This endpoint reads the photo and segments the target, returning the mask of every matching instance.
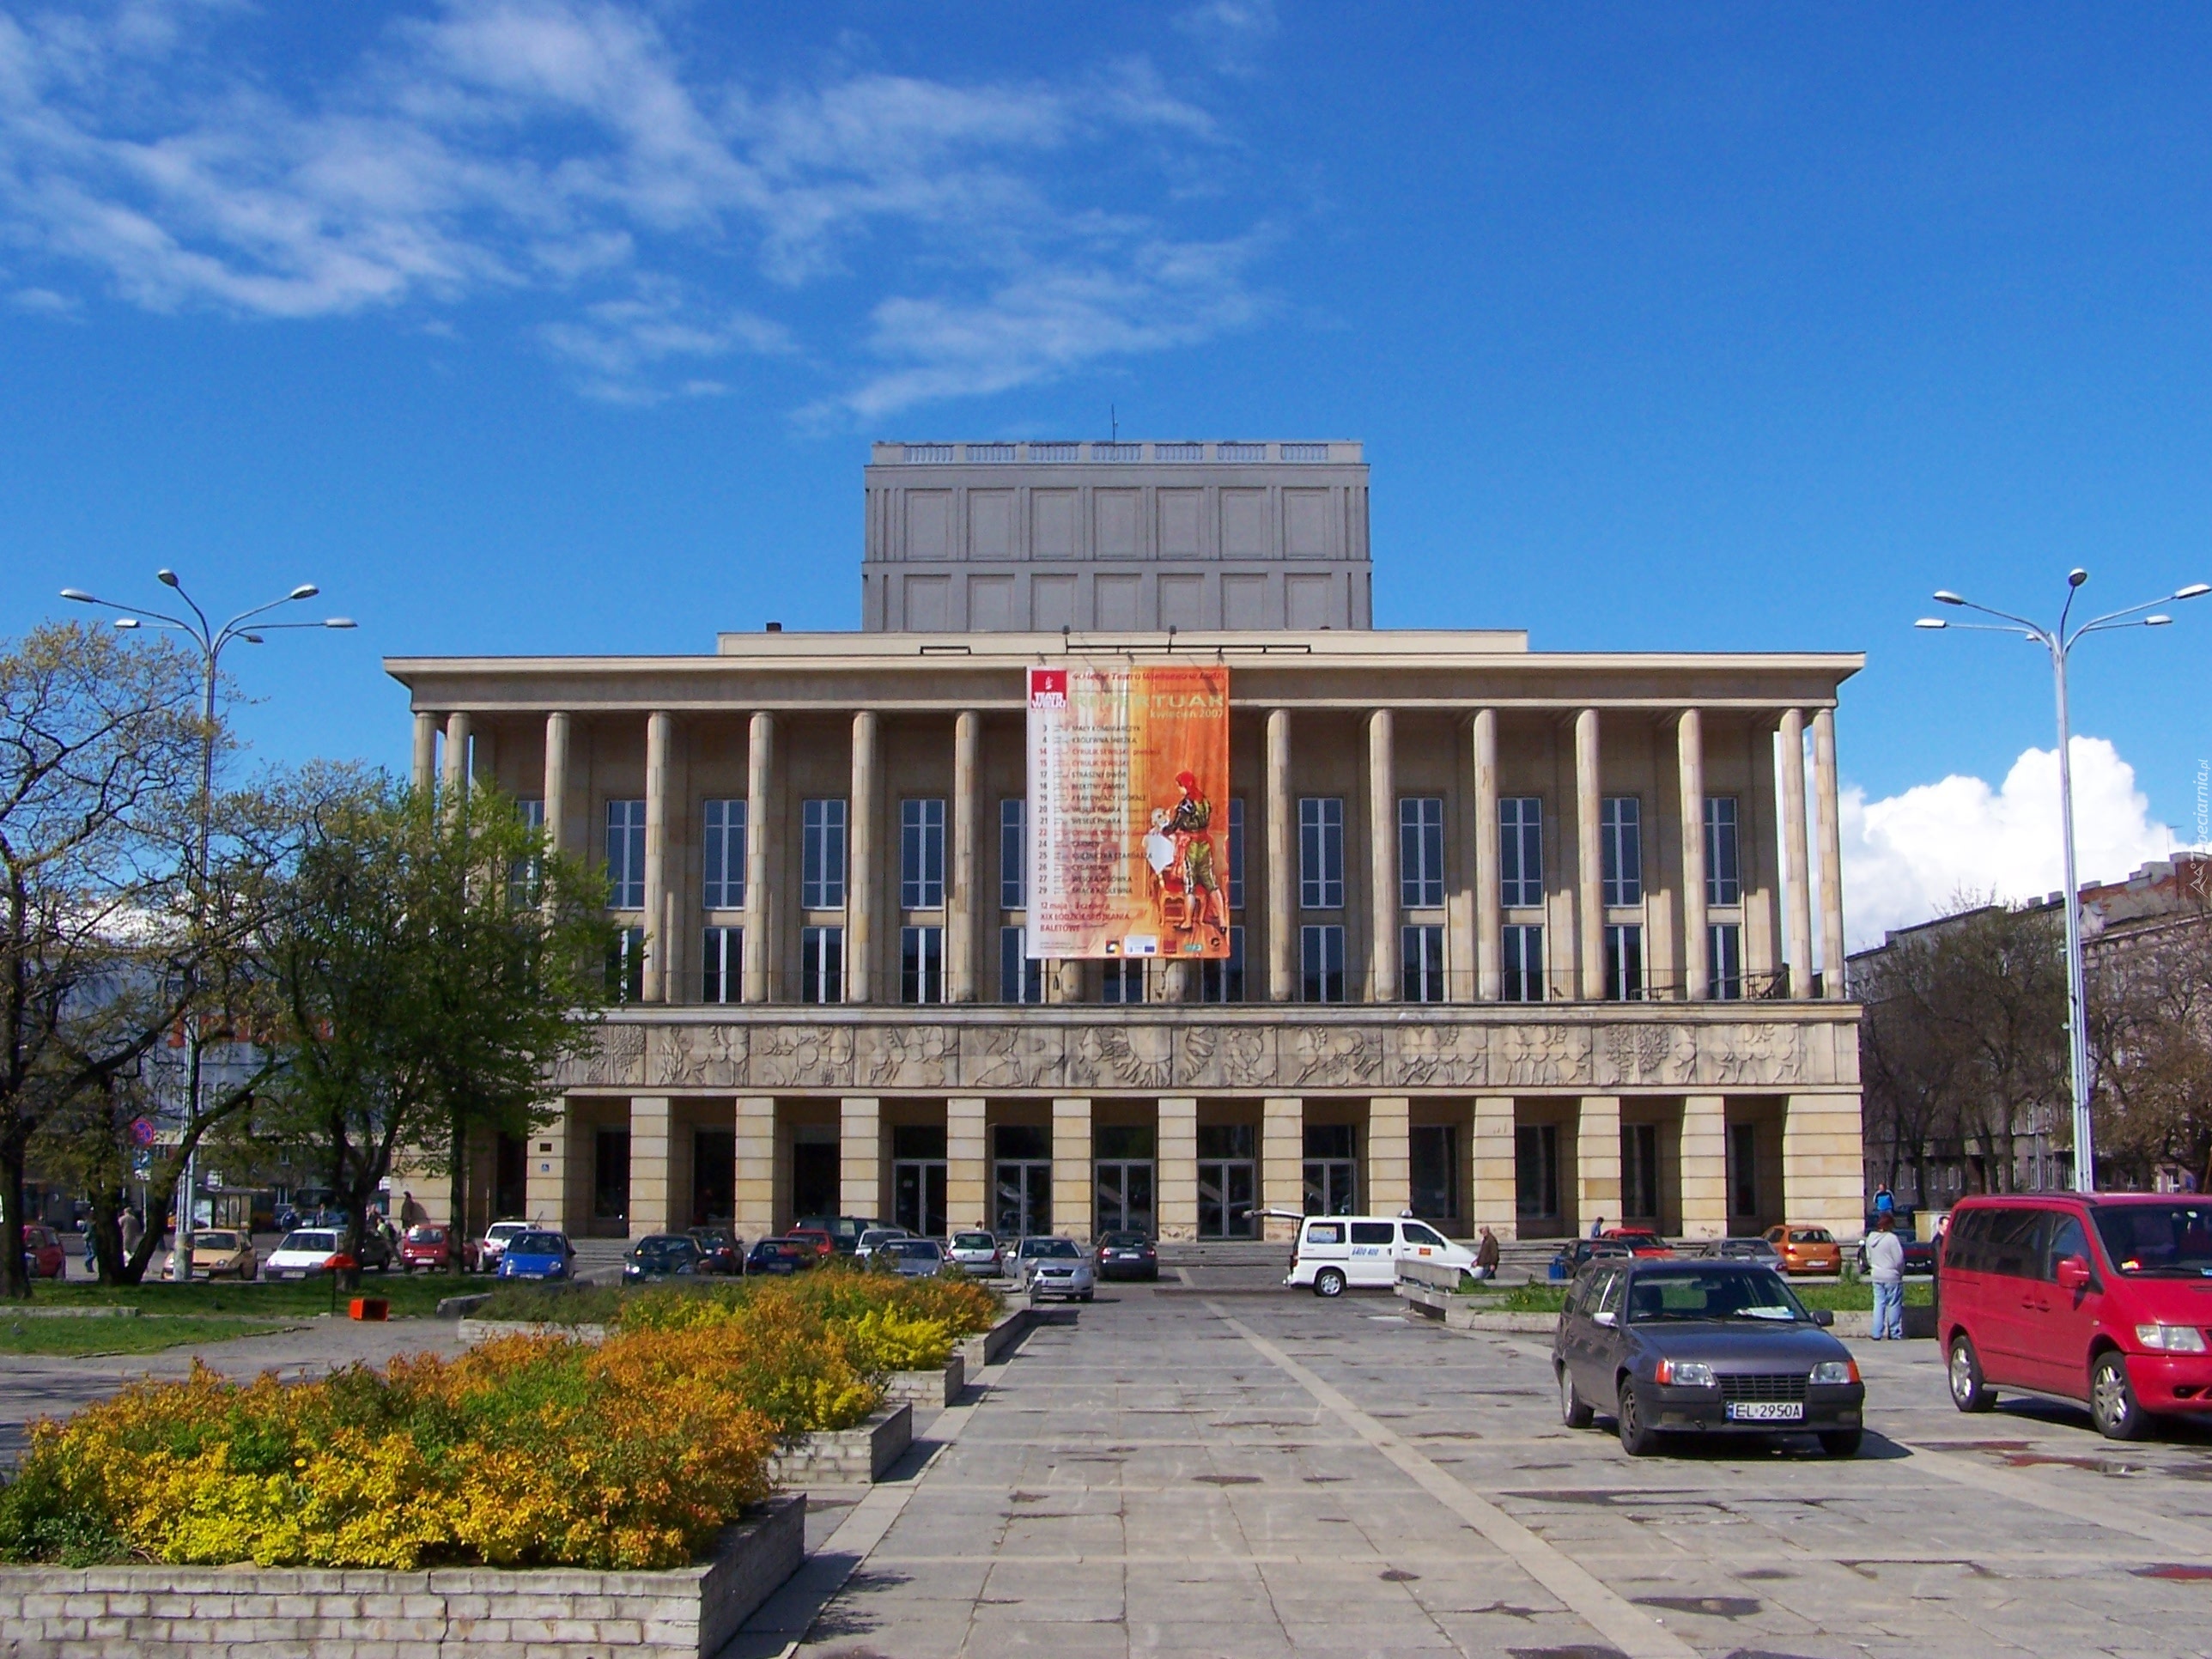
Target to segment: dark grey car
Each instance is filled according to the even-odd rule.
[[[1577,1278],[1556,1328],[1553,1358],[1564,1419],[1571,1428],[1587,1428],[1599,1410],[1614,1415],[1624,1449],[1632,1455],[1646,1455],[1666,1433],[1814,1432],[1829,1455],[1854,1456],[1861,1443],[1864,1389],[1849,1351],[1825,1328],[1833,1316],[1808,1310],[1772,1268],[1753,1261],[1646,1258],[1593,1261]]]

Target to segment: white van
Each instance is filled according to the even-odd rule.
[[[1426,1224],[1410,1218],[1338,1216],[1304,1218],[1297,1237],[1292,1264],[1285,1285],[1309,1285],[1321,1297],[1338,1297],[1349,1286],[1390,1287],[1395,1283],[1397,1261],[1419,1258],[1443,1265],[1472,1267],[1475,1259],[1473,1250],[1448,1240]]]

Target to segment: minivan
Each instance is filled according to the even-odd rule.
[[[1351,1285],[1390,1287],[1396,1282],[1398,1260],[1426,1259],[1443,1265],[1472,1267],[1474,1252],[1446,1239],[1427,1224],[1415,1219],[1347,1216],[1304,1217],[1297,1237],[1292,1263],[1285,1285],[1311,1287],[1321,1297],[1336,1297]]]
[[[2159,1415],[2212,1414],[2212,1200],[2190,1194],[2043,1194],[1963,1198],[1954,1210],[1940,1259],[1936,1310],[1952,1396],[1960,1412],[1987,1411],[2002,1389],[2085,1403],[2100,1432],[2114,1439],[2137,1439]]]

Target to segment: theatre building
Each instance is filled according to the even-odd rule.
[[[558,1115],[498,1155],[488,1203],[586,1236],[625,1236],[726,1218],[748,1239],[819,1213],[881,1217],[930,1234],[981,1221],[1006,1232],[1145,1227],[1168,1239],[1280,1236],[1298,1212],[1414,1212],[1460,1236],[1557,1237],[1621,1219],[1696,1238],[1802,1221],[1857,1231],[1863,1195],[1856,1007],[1813,964],[1844,961],[1833,709],[1855,654],[1541,653],[1518,630],[1371,628],[1367,467],[1358,443],[877,444],[866,475],[861,631],[727,633],[695,656],[392,659],[412,699],[416,780],[455,792],[483,779],[530,804],[560,845],[606,868],[621,943],[594,1052],[549,1080]],[[1030,670],[1182,664],[1226,669],[1228,778],[1211,789],[1210,846],[1228,955],[1046,960],[1030,956]]]

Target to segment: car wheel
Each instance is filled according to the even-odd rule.
[[[1993,1408],[1996,1400],[1996,1393],[1987,1385],[1973,1342],[1962,1332],[1953,1338],[1948,1357],[1948,1374],[1950,1390],[1955,1407],[1963,1413],[1982,1413]]]
[[[1342,1271],[1332,1267],[1322,1269],[1316,1275],[1314,1283],[1316,1295],[1325,1297],[1334,1297],[1342,1295],[1346,1286],[1346,1278]]]
[[[2093,1419],[2100,1433],[2111,1439],[2130,1441],[2142,1438],[2148,1429],[2148,1413],[2144,1411],[2129,1378],[2124,1354],[2110,1350],[2099,1357],[2092,1369],[2089,1394]]]
[[[1087,1304],[1094,1302],[1094,1292],[1082,1292],[1079,1297],[1081,1302]]]
[[[1580,1398],[1570,1372],[1565,1365],[1560,1365],[1559,1374],[1562,1420],[1569,1429],[1587,1430],[1594,1420],[1594,1409]]]
[[[1819,1438],[1824,1454],[1832,1458],[1853,1458],[1859,1455],[1863,1440],[1863,1429],[1820,1432]]]
[[[1657,1435],[1643,1416],[1642,1407],[1633,1379],[1624,1379],[1620,1386],[1616,1416],[1620,1442],[1625,1451],[1631,1456],[1646,1456],[1657,1447]]]

